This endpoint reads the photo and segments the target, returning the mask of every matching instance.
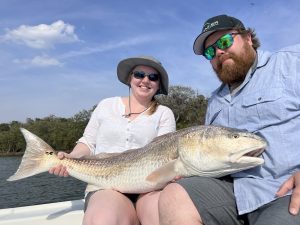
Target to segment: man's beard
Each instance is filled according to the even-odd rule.
[[[222,65],[222,63],[217,63],[217,68],[213,68],[216,73],[218,77],[223,83],[231,85],[235,84],[239,84],[243,82],[249,70],[254,62],[255,58],[255,52],[252,47],[252,46],[247,43],[244,43],[242,49],[243,47],[242,52],[239,56],[235,54],[231,53],[228,53],[227,57],[234,61],[234,64],[228,64]]]

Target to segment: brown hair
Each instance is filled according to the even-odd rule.
[[[153,97],[150,104],[149,108],[147,112],[148,115],[152,115],[155,111],[156,112],[157,109],[159,105],[159,102]]]
[[[244,37],[249,34],[251,35],[251,39],[253,44],[252,46],[256,51],[260,46],[260,42],[257,36],[256,35],[255,30],[251,28],[245,29],[247,30],[239,28],[236,30]]]

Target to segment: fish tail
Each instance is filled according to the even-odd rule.
[[[38,174],[44,172],[48,171],[51,167],[51,163],[44,163],[46,162],[45,157],[48,155],[56,155],[56,154],[55,150],[44,141],[40,138],[27,130],[23,128],[20,128],[21,131],[26,141],[26,149],[18,169],[14,175],[10,176],[7,180],[8,181],[13,181],[21,179]]]

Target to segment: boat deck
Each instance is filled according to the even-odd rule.
[[[3,225],[56,225],[60,224],[67,225],[82,225],[83,212],[84,200],[75,200],[73,201],[69,201],[53,203],[39,205],[20,207],[14,208],[0,209],[0,224]]]

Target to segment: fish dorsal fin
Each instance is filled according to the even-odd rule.
[[[182,163],[179,159],[175,159],[160,167],[148,175],[146,178],[147,181],[158,184],[162,184],[167,183],[171,181],[177,176],[181,176],[183,174],[179,174],[179,168],[182,168]]]
[[[96,191],[101,189],[103,189],[98,186],[92,184],[88,184],[85,190],[85,192],[89,192]]]

